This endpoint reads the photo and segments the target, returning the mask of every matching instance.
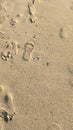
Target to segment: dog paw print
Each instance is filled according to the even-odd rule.
[[[35,7],[33,3],[29,3],[28,6],[29,13],[30,17],[29,19],[31,23],[34,23],[36,19],[36,15],[35,17],[36,12]]]
[[[13,96],[11,92],[10,92],[8,87],[3,85],[0,85],[0,128],[1,130],[5,128],[4,127],[5,123],[7,123],[13,120],[13,119],[15,115],[15,107],[13,101]]]
[[[1,52],[1,56],[2,60],[8,61],[10,59],[14,58],[15,54],[16,56],[18,52],[18,49],[17,42],[14,41],[10,43],[7,42],[5,47],[3,51]]]
[[[15,114],[15,111],[13,114],[9,114],[9,113],[6,109],[2,108],[0,110],[0,118],[2,118],[2,119],[6,124],[8,121],[12,121],[13,118]]]
[[[4,124],[4,123],[8,123],[8,122],[13,120],[15,113],[15,107],[13,101],[13,97],[7,86],[5,86],[1,85],[0,88],[0,127],[2,128]]]

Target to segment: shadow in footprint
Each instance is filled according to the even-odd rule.
[[[13,101],[13,97],[11,93],[9,92],[8,94],[8,92],[4,95],[4,99],[3,99],[7,109],[11,112],[13,112],[11,113],[15,112],[15,107]]]
[[[5,110],[3,113],[2,111],[3,118],[6,123],[8,122],[8,114]]]
[[[25,61],[29,61],[31,59],[33,50],[34,50],[34,43],[32,42],[28,42],[30,43],[26,43],[24,46],[23,58]]]
[[[5,103],[8,103],[9,102],[9,98],[7,94],[6,94],[4,98]]]
[[[8,121],[12,121],[13,118],[15,114],[15,111],[13,114],[9,114],[9,112],[7,110],[3,109],[1,109],[0,112],[0,116],[4,121],[6,124]]]

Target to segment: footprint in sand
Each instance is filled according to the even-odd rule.
[[[34,4],[32,2],[28,4],[28,8],[30,17],[30,22],[33,22],[31,23],[35,22],[36,18],[35,13],[36,15],[36,12]]]
[[[47,128],[46,130],[62,130],[61,126],[57,123],[50,123]]]
[[[36,5],[39,1],[40,3],[40,0],[33,0],[29,3],[28,4],[28,10],[30,17],[29,19],[31,23],[35,23],[36,19],[37,19],[36,14]]]
[[[6,42],[5,48],[4,49],[1,53],[1,56],[2,60],[7,61],[10,59],[13,59],[16,54],[17,56],[18,52],[18,47],[17,42],[13,41],[9,42]]]
[[[25,61],[29,61],[31,59],[33,50],[34,50],[34,43],[32,42],[28,42],[30,43],[26,43],[24,47],[23,58]]]
[[[1,85],[0,88],[0,127],[2,128],[5,122],[6,123],[10,121],[12,121],[13,118],[15,114],[15,107],[13,101],[13,97],[9,90],[7,86],[5,86]]]

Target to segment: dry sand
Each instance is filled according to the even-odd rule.
[[[73,130],[73,1],[71,0],[0,0],[0,130]]]

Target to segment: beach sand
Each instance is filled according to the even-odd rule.
[[[73,1],[71,0],[0,0],[0,130],[58,130],[73,130]]]

